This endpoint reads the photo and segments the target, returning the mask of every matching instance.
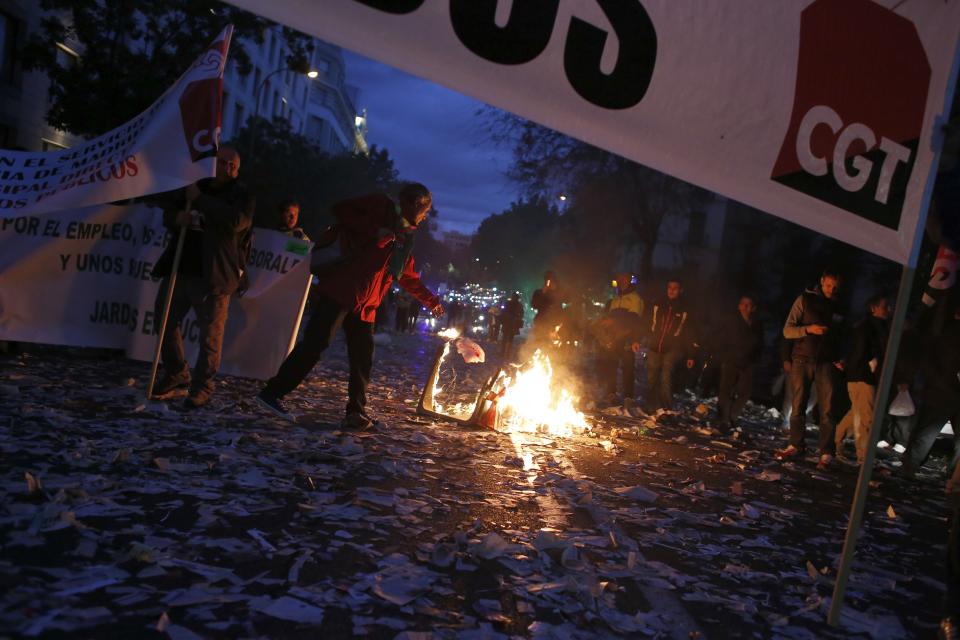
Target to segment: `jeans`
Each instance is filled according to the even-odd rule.
[[[721,372],[718,395],[718,412],[721,423],[728,423],[736,420],[742,411],[744,406],[751,396],[754,370],[754,365],[738,365],[733,363],[725,362],[721,364]]]
[[[359,314],[349,312],[329,298],[319,297],[301,340],[287,357],[274,377],[269,380],[263,391],[265,395],[281,398],[298,387],[319,360],[322,353],[331,343],[338,329],[342,326],[346,337],[349,366],[349,375],[347,413],[362,412],[367,404],[366,390],[370,379],[374,354],[373,323],[361,321]]]
[[[960,458],[960,447],[958,443],[960,439],[960,398],[930,398],[921,405],[919,417],[911,434],[903,460],[904,471],[911,473],[917,472],[926,460],[941,430],[948,420],[952,423],[954,431],[954,450],[950,464],[949,469],[953,469]]]
[[[185,374],[190,370],[185,358],[181,324],[190,309],[194,309],[197,321],[199,352],[191,380],[190,394],[201,392],[209,394],[214,390],[213,379],[220,365],[224,329],[229,309],[229,294],[209,294],[209,286],[202,278],[179,275],[172,295],[166,330],[161,348],[161,354],[165,370],[172,376]],[[156,317],[160,319],[169,284],[169,277],[162,282],[158,291],[155,306]],[[159,321],[156,327],[159,331]]]
[[[820,454],[834,454],[834,423],[832,413],[832,404],[834,385],[834,365],[828,362],[824,363],[805,362],[793,360],[788,380],[792,394],[792,411],[790,419],[790,427],[789,444],[801,449],[805,449],[806,416],[805,411],[809,398],[811,386],[815,386],[820,410],[820,430],[818,446]]]
[[[875,401],[876,387],[864,382],[848,382],[847,387],[852,406],[837,426],[835,436],[835,445],[837,452],[842,452],[843,440],[848,432],[853,431],[858,462],[862,463],[865,458],[875,411]]]
[[[617,373],[622,367],[623,390],[624,398],[635,398],[635,353],[628,347],[621,344],[608,348],[602,348],[598,350],[597,365],[597,374],[604,391],[608,395],[616,394],[617,388]]]
[[[651,411],[661,408],[669,410],[673,408],[672,376],[677,363],[683,355],[678,351],[669,351],[662,353],[651,352],[647,356],[646,362],[647,372],[647,401],[648,407]]]

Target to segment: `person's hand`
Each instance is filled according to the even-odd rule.
[[[843,361],[837,361],[833,363],[834,367],[840,371],[844,371],[845,369],[845,365]]]
[[[783,364],[783,371],[787,373],[791,372],[792,366],[792,362],[790,361],[784,361]]]
[[[639,342],[633,342],[630,346],[631,351],[635,354],[640,352],[641,346]]]
[[[431,314],[436,318],[440,318],[444,315],[445,311],[441,303],[437,303],[431,310]]]
[[[202,193],[196,183],[190,183],[185,189],[185,194],[187,199],[192,201],[199,197]]]
[[[693,359],[687,359],[686,363],[686,367],[689,369],[693,368],[695,363]]]
[[[818,324],[814,324],[810,325],[806,325],[805,330],[807,334],[818,335],[823,335],[828,331],[828,327],[826,325]]]
[[[909,384],[907,383],[898,383],[897,386],[898,392],[905,392],[909,390]]]
[[[180,227],[188,227],[191,223],[191,219],[192,217],[190,211],[186,210],[182,210],[177,213],[175,221],[176,225]]]

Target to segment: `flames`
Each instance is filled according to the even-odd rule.
[[[553,436],[568,437],[589,431],[590,427],[583,413],[576,409],[577,398],[554,382],[554,373],[549,357],[537,350],[528,365],[517,370],[513,376],[503,375],[494,386],[497,418],[494,425],[497,430],[508,433],[539,433]]]

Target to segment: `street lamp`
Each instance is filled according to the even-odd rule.
[[[248,151],[248,155],[252,157],[255,146],[256,138],[256,129],[258,124],[259,118],[261,95],[262,89],[270,78],[275,75],[282,72],[291,71],[302,74],[311,79],[316,79],[319,75],[318,71],[310,68],[308,61],[302,59],[294,62],[289,62],[286,66],[276,69],[265,76],[257,87],[254,94],[255,104],[255,108],[254,119],[250,126],[250,143]]]

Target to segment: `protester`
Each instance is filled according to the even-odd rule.
[[[636,355],[640,350],[643,329],[642,320],[644,309],[644,301],[637,291],[636,278],[627,273],[617,273],[612,283],[616,293],[607,303],[607,313],[595,325],[594,334],[598,344],[597,363],[597,376],[604,393],[606,403],[614,404],[616,399],[618,370],[622,370],[622,383],[624,402],[633,403],[635,396],[635,369]]]
[[[737,428],[737,421],[744,406],[751,396],[754,372],[763,348],[763,329],[761,324],[755,317],[756,306],[755,299],[750,295],[741,295],[737,310],[721,328],[722,333],[718,351],[721,367],[718,396],[719,430],[724,433],[732,431]]]
[[[515,292],[507,302],[501,316],[501,339],[502,347],[501,356],[504,361],[508,361],[512,354],[513,342],[523,325],[524,308],[520,298],[519,292]]]
[[[407,330],[411,307],[414,303],[411,297],[404,291],[400,291],[396,297],[394,329],[396,333],[405,333]]]
[[[848,432],[853,431],[858,465],[862,464],[865,458],[870,437],[870,430],[874,417],[876,388],[889,332],[889,303],[884,296],[877,295],[870,298],[867,303],[868,315],[853,328],[851,351],[845,362],[845,370],[848,392],[852,405],[850,409],[837,425],[835,436],[836,456],[843,459],[843,441]]]
[[[824,270],[817,287],[807,290],[796,298],[785,322],[782,335],[791,342],[791,367],[788,380],[793,398],[788,447],[777,452],[776,456],[780,461],[805,455],[806,408],[812,384],[816,386],[820,417],[819,449],[820,457],[817,468],[826,468],[830,464],[834,451],[834,424],[832,412],[835,378],[835,371],[841,366],[838,346],[841,319],[835,302],[840,283],[839,275],[831,270]]]
[[[547,270],[544,274],[544,286],[534,291],[531,301],[531,306],[537,313],[534,318],[531,337],[535,343],[543,344],[551,342],[551,336],[556,334],[558,326],[563,324],[563,304],[562,295],[555,272]]]
[[[170,397],[177,389],[188,388],[187,408],[197,408],[207,404],[214,389],[214,377],[220,364],[224,328],[228,313],[230,296],[240,288],[252,242],[251,229],[255,206],[255,199],[238,179],[240,156],[232,147],[221,147],[217,153],[216,175],[165,195],[156,201],[164,208],[164,223],[176,237],[182,227],[187,227],[181,259],[170,305],[167,326],[161,349],[165,374],[156,384],[153,391],[156,397]],[[160,318],[170,283],[177,242],[170,242],[154,267],[153,276],[163,278],[156,300],[156,318]],[[186,361],[180,324],[191,308],[195,311],[199,333],[199,353],[192,375]]]
[[[273,229],[295,238],[309,241],[309,237],[303,229],[298,226],[300,211],[299,203],[293,199],[286,199],[277,206]]]
[[[694,364],[693,356],[698,347],[696,340],[696,332],[686,301],[683,296],[682,284],[679,279],[670,279],[667,284],[665,297],[659,300],[652,308],[646,363],[647,369],[647,408],[652,412],[658,409],[672,410],[673,406],[672,376],[677,363],[686,358],[686,366],[689,370]]]
[[[281,400],[305,379],[341,325],[345,331],[350,369],[346,413],[341,426],[353,428],[366,428],[373,422],[366,412],[367,390],[373,362],[373,325],[376,312],[386,292],[394,281],[425,305],[438,317],[444,313],[438,297],[426,288],[416,271],[412,252],[415,229],[426,217],[432,205],[431,193],[422,184],[408,183],[401,188],[398,204],[385,194],[374,194],[339,202],[332,207],[345,261],[318,285],[318,301],[301,340],[257,397],[261,405],[278,415],[291,419]]]
[[[949,468],[953,469],[960,458],[960,373],[960,302],[955,295],[946,302],[952,306],[952,313],[944,324],[939,334],[930,341],[922,366],[925,384],[918,418],[904,454],[903,473],[910,478],[919,470],[928,457],[934,443],[944,425],[950,420],[954,433],[954,448]]]

